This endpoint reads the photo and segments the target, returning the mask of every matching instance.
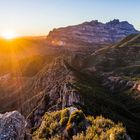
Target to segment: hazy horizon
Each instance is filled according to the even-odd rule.
[[[0,1],[0,14],[1,12],[0,19],[1,22],[0,27],[0,35],[1,37],[3,33],[7,31],[11,31],[15,32],[18,36],[43,36],[48,34],[51,29],[55,28],[62,27],[79,24],[86,21],[97,20],[104,23],[114,19],[118,19],[121,21],[127,21],[132,24],[133,24],[136,29],[140,31],[140,24],[138,20],[139,19],[138,14],[139,12],[140,14],[139,4],[140,6],[140,1],[136,0],[135,1],[127,0],[128,1],[122,0],[114,0],[116,1],[108,0],[109,1],[101,0],[76,0],[78,1],[70,0],[42,0],[38,1],[32,0],[3,0],[5,1]]]

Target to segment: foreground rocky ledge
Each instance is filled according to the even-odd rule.
[[[12,112],[8,112],[4,114],[0,114],[0,140],[24,140],[25,133],[26,123],[25,119],[18,111],[14,111]]]

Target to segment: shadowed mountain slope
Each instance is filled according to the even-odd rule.
[[[140,35],[138,34],[134,35],[131,35],[127,37],[123,40],[121,41],[117,44],[113,46],[100,49],[96,51],[90,56],[85,59],[85,64],[89,67],[95,66],[97,69],[106,72],[116,71],[117,69],[124,70],[125,68],[128,69],[140,65],[140,45]]]

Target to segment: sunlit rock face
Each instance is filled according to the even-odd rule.
[[[45,67],[38,75],[37,79],[35,83],[35,89],[37,90],[41,90],[43,95],[44,95],[40,101],[39,105],[36,108],[28,117],[28,119],[31,124],[29,124],[29,127],[33,125],[34,128],[39,126],[41,122],[42,116],[46,111],[50,112],[55,111],[68,107],[75,106],[76,104],[80,105],[84,105],[84,102],[81,96],[80,95],[79,91],[75,88],[74,84],[77,80],[77,79],[72,71],[72,70],[69,69],[62,58],[57,58],[54,63],[48,67]],[[33,124],[31,123],[34,122]]]
[[[74,44],[80,43],[80,44],[84,43],[95,44],[103,45],[101,44],[112,44],[117,42],[127,36],[131,34],[138,33],[138,31],[130,24],[126,21],[120,22],[119,20],[115,20],[105,23],[98,22],[97,20],[94,20],[90,22],[86,22],[78,25],[55,29],[49,33],[48,37],[47,35],[48,42],[49,40],[52,44],[59,45],[60,45],[59,41],[60,43],[61,41],[61,45],[65,45],[69,43]]]
[[[4,114],[0,114],[0,140],[24,140],[25,133],[26,123],[25,119],[19,112],[15,111],[11,112],[8,112]]]

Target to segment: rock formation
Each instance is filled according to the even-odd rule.
[[[98,22],[97,20],[94,20],[90,22],[86,22],[78,25],[55,29],[49,33],[48,37],[47,35],[47,40],[53,44],[56,45],[60,46],[64,46],[70,44],[72,45],[75,44],[78,46],[78,44],[83,44],[87,46],[90,44],[103,45],[103,44],[108,45],[113,44],[119,41],[125,37],[131,34],[138,33],[138,31],[130,24],[126,21],[124,21],[120,22],[120,21],[115,19],[115,20],[105,23]]]
[[[19,112],[15,111],[11,112],[8,112],[4,114],[0,114],[0,140],[24,140],[25,134],[26,123],[25,119]]]

